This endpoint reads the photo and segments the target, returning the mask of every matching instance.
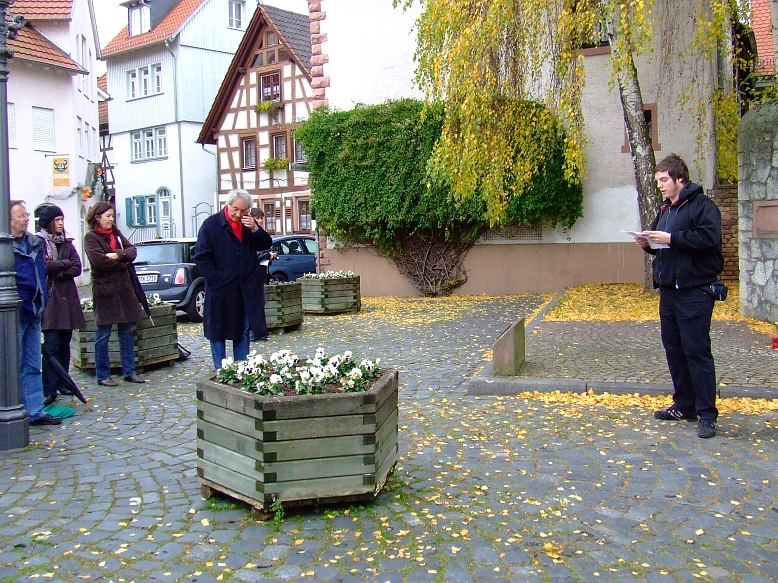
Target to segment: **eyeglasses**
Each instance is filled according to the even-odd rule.
[[[17,219],[30,218],[32,214],[28,213],[21,213],[23,214],[18,214],[12,218]]]

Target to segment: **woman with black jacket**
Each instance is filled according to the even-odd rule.
[[[44,259],[48,293],[48,300],[42,316],[42,328],[45,348],[61,365],[65,371],[69,371],[70,359],[70,343],[73,330],[84,328],[86,324],[82,310],[75,280],[82,272],[82,263],[71,238],[67,238],[64,226],[64,213],[60,207],[52,204],[43,207],[39,212],[39,231],[35,234],[44,241]],[[56,399],[60,390],[67,392],[62,381],[44,357],[43,370],[44,406],[52,404]]]

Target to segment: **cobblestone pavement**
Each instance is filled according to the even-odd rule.
[[[194,353],[188,361],[146,371],[149,384],[98,388],[93,377],[79,371],[73,375],[93,401],[93,413],[77,406],[78,414],[55,428],[31,428],[34,447],[0,457],[0,581],[287,581],[365,582],[434,581],[688,581],[692,579],[755,582],[778,580],[778,453],[775,440],[778,416],[737,414],[722,420],[719,438],[699,440],[693,424],[656,422],[645,410],[607,411],[537,403],[510,397],[467,397],[460,385],[480,368],[491,344],[510,323],[533,312],[542,302],[536,295],[461,299],[368,302],[360,315],[308,318],[301,331],[271,338],[262,351],[290,348],[305,356],[321,345],[336,351],[349,349],[400,370],[400,460],[385,489],[371,505],[290,509],[280,522],[254,522],[247,506],[224,498],[201,501],[196,474],[194,380],[209,373],[209,359],[200,326],[180,322],[179,338]],[[636,336],[643,358],[628,359],[588,353],[577,347],[603,337],[620,347],[617,328],[584,326],[565,337],[555,359],[548,339],[540,359],[542,334],[560,335],[556,324],[545,323],[529,343],[530,366],[545,363],[532,374],[589,374],[596,362],[603,374],[662,380],[664,362],[656,356],[655,326]],[[773,353],[752,347],[747,338],[738,337],[743,356],[719,367],[738,382],[771,374]]]

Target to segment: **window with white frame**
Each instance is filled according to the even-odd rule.
[[[265,215],[265,230],[269,233],[276,233],[276,218],[275,205],[273,201],[268,201],[263,203],[263,207]]]
[[[294,137],[294,162],[297,163],[304,164],[308,162],[307,156],[304,151],[301,144]]]
[[[243,25],[245,10],[245,2],[242,0],[228,0],[228,11],[229,15],[228,20],[228,28],[242,29]]]
[[[54,110],[48,108],[32,107],[33,143],[34,150],[55,151],[54,118]]]
[[[125,200],[126,205],[127,227],[146,226],[157,225],[157,208],[156,195],[142,195],[131,197]]]
[[[256,169],[256,140],[253,138],[246,138],[242,140],[242,147],[243,163],[242,165],[244,169]]]
[[[17,148],[16,139],[16,128],[15,111],[15,107],[14,103],[7,103],[8,132],[8,142],[9,148]]]
[[[163,126],[131,132],[132,162],[137,162],[165,158],[167,158],[166,128]]]
[[[89,123],[85,122],[84,127],[84,144],[85,142],[84,154],[88,162],[92,160],[91,128]]]
[[[158,62],[157,64],[149,65],[133,69],[127,71],[127,100],[135,99],[149,96],[159,94],[163,92],[162,76],[162,66]]]
[[[298,200],[298,224],[300,230],[309,231],[311,230],[311,218],[312,218],[310,206],[310,200]]]
[[[77,156],[83,157],[83,121],[81,117],[77,116],[76,132],[76,136]]]
[[[264,102],[269,101],[280,101],[281,95],[280,73],[273,73],[266,75],[262,75],[260,79],[260,100]]]
[[[129,36],[135,36],[150,31],[150,10],[148,6],[143,4],[140,4],[129,9]]]
[[[276,159],[285,158],[287,157],[286,142],[286,134],[276,134],[272,136],[272,157]]]

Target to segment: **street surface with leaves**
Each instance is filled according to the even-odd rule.
[[[351,350],[400,371],[400,460],[386,487],[372,504],[285,509],[280,521],[255,522],[247,505],[222,496],[202,501],[196,473],[194,380],[212,373],[202,326],[179,321],[179,341],[194,353],[188,361],[144,371],[149,384],[99,388],[90,374],[75,371],[74,377],[92,402],[93,413],[76,404],[77,415],[56,428],[32,428],[32,444],[26,451],[5,453],[0,461],[0,580],[7,581],[292,581],[362,582],[437,581],[688,581],[692,579],[758,582],[778,579],[778,478],[777,417],[770,400],[722,399],[719,437],[698,440],[694,423],[654,421],[650,410],[667,401],[637,396],[539,394],[514,397],[466,396],[462,383],[481,370],[495,340],[512,322],[535,315],[553,296],[526,296],[425,298],[363,298],[363,311],[352,315],[306,318],[302,329],[251,345],[267,353],[286,347],[305,357],[321,346],[331,351]],[[658,328],[647,307],[645,320],[589,322],[561,301],[528,337],[528,368],[549,378],[570,372],[566,357],[581,358],[574,343],[593,338],[589,326],[621,326],[630,339],[639,329],[643,353],[656,352]],[[775,354],[746,322],[728,320],[714,330],[714,342],[737,348],[738,366],[723,371],[734,387],[749,387],[765,376],[768,388],[777,385]],[[590,347],[608,367],[576,366],[585,373],[607,370],[615,378],[659,378],[665,372],[660,352],[658,369],[640,377],[644,362],[614,358],[609,352],[626,340]],[[580,336],[554,337],[548,329],[565,325]],[[557,359],[544,360],[554,340]]]

